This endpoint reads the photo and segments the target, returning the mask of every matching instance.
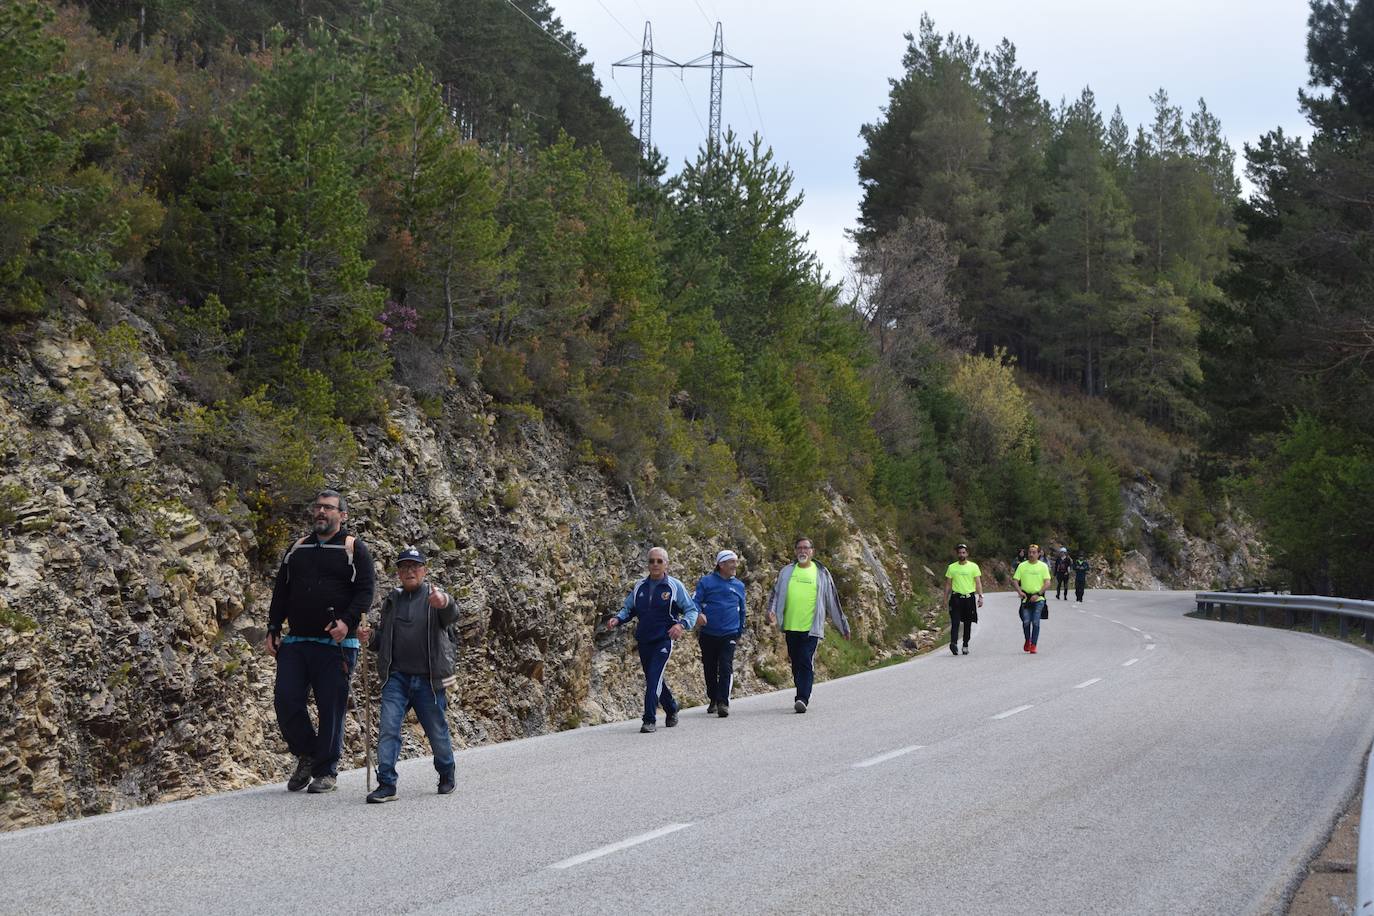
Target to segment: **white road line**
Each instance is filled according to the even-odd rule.
[[[1131,666],[1136,663],[1141,659],[1138,658],[1133,658],[1123,663],[1123,667]]]
[[[1128,628],[1137,633],[1143,632],[1142,631],[1135,627],[1131,626]]]
[[[866,768],[895,758],[923,748],[923,745],[913,745],[885,753],[856,763],[851,766],[854,768]]]
[[[1154,637],[1150,634],[1146,633],[1145,635],[1144,633],[1144,639],[1148,641],[1153,641]]]
[[[1076,689],[1082,689],[1097,683],[1101,681],[1101,678],[1094,678],[1073,686]]]
[[[1024,711],[1033,708],[1033,704],[1028,704],[1011,709],[995,715],[991,716],[992,719],[997,720],[1003,719]]]
[[[562,860],[549,866],[554,869],[567,869],[621,850],[645,843],[663,836],[686,828],[693,825],[684,823],[672,823],[658,829],[598,848],[583,854]]]
[[[1146,646],[1147,650],[1153,650],[1157,648],[1157,644],[1153,643],[1151,643]]]
[[[1124,625],[1118,620],[1112,619],[1108,619],[1113,623],[1119,625]]]

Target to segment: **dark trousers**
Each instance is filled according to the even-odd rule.
[[[809,703],[814,681],[814,657],[820,638],[805,631],[784,631],[795,686],[796,698]]]
[[[730,699],[733,677],[733,662],[738,636],[733,634],[717,636],[700,633],[699,640],[705,685],[708,700],[713,703],[728,705]]]
[[[291,753],[299,757],[307,756],[313,759],[312,776],[335,775],[342,750],[351,675],[356,666],[358,650],[310,642],[295,642],[282,644],[277,655],[277,671],[274,692],[274,704],[279,727]],[[318,715],[318,729],[312,726],[307,707],[309,694],[313,691]]]
[[[959,640],[960,624],[963,623],[963,632],[962,645],[968,646],[972,632],[972,624],[976,621],[977,612],[976,597],[972,596],[964,597],[952,594],[949,601],[949,607],[951,622],[951,631],[950,644],[955,645]]]
[[[656,709],[661,704],[666,714],[673,715],[679,710],[679,706],[665,680],[665,669],[673,650],[673,640],[665,638],[651,643],[639,643],[638,648],[645,679],[645,692],[643,722],[653,724],[656,720]]]
[[[1056,597],[1066,599],[1068,594],[1068,575],[1056,575]]]
[[[1076,601],[1081,602],[1083,599],[1086,585],[1084,579],[1077,579],[1074,586]]]

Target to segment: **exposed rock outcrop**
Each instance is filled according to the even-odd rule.
[[[175,369],[149,328],[140,325],[141,347],[112,360],[68,326],[52,322],[0,350],[0,830],[280,779],[289,763],[271,711],[272,663],[257,650],[266,622],[271,577],[245,507],[226,487],[207,497],[202,482],[171,459],[172,431],[189,405],[173,381]],[[436,422],[402,395],[384,424],[355,430],[362,458],[346,482],[352,529],[372,547],[380,584],[393,582],[391,562],[404,544],[420,544],[432,555],[431,571],[461,602],[459,680],[449,711],[457,742],[465,746],[636,716],[643,690],[631,634],[606,632],[600,619],[618,606],[650,543],[665,544],[689,588],[723,544],[741,553],[753,619],[738,656],[738,691],[771,689],[765,677],[787,669],[782,641],[758,615],[791,533],[771,534],[750,496],[736,494],[690,508],[661,493],[631,496],[612,487],[557,429],[534,421],[500,435],[490,404],[476,389],[454,389]],[[886,623],[911,596],[911,578],[890,533],[860,530],[841,498],[830,496],[834,527],[849,533],[824,560],[842,581],[854,629],[880,654],[914,651],[934,641],[934,626],[884,646]],[[687,701],[703,699],[695,643],[690,640],[670,671],[671,682]],[[351,719],[347,755],[361,762],[361,739]],[[407,736],[405,754],[424,752],[419,733]]]

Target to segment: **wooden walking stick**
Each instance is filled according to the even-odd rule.
[[[361,646],[361,677],[363,682],[364,706],[362,720],[365,744],[366,785],[368,793],[372,792],[373,754],[371,719],[372,711],[370,683],[371,684],[368,662],[369,649],[365,646]]]

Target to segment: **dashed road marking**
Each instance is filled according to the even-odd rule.
[[[1127,667],[1132,665],[1136,663],[1141,659],[1138,658],[1132,658],[1127,661],[1123,663],[1123,667]]]
[[[853,768],[866,768],[904,755],[923,748],[923,745],[914,745],[881,754],[853,764]]]
[[[548,867],[555,869],[568,869],[584,863],[658,838],[692,826],[685,823],[671,823],[655,830],[595,849],[588,852],[559,861]]]
[[[1028,704],[1011,709],[995,715],[991,716],[992,719],[997,720],[1004,719],[1011,716],[1032,708],[1034,704]]]
[[[1076,685],[1074,685],[1074,689],[1081,689],[1092,685],[1098,683],[1103,679],[1100,678],[1093,678]]]

